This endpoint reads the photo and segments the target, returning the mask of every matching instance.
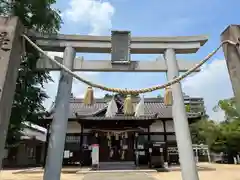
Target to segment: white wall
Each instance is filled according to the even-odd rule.
[[[153,123],[150,127],[150,132],[164,132],[164,129],[162,121],[157,121]]]
[[[166,128],[166,132],[175,132],[174,128],[174,124],[172,120],[169,120],[165,122]]]
[[[162,121],[159,120],[155,122],[150,126],[150,132],[164,132],[164,129]],[[169,121],[165,121],[166,127],[166,132],[174,132],[174,125],[172,120],[167,120]]]
[[[68,122],[68,126],[67,133],[80,133],[81,131],[81,125],[77,122]],[[159,120],[159,121],[154,122],[150,127],[150,132],[164,132],[164,129],[162,121]],[[172,119],[170,122],[170,120],[165,122],[166,124],[166,132],[174,132],[174,125]],[[89,130],[88,129],[84,129],[83,133],[84,132],[89,132]]]
[[[30,128],[27,128],[27,127],[23,129],[23,134],[26,135],[22,137],[26,137],[25,136],[30,138],[35,137],[36,139],[41,141],[44,142],[46,141],[46,132],[40,132],[36,130],[34,130]]]
[[[68,122],[67,134],[68,133],[80,133],[81,131],[81,125],[77,122]]]

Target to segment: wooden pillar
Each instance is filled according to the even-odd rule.
[[[163,122],[164,136],[165,147],[164,148],[164,162],[165,162],[169,163],[168,152],[168,144],[167,137],[166,122],[165,121],[161,121]]]
[[[139,166],[139,158],[138,145],[138,132],[135,132],[135,153],[136,161],[135,159],[136,166]]]
[[[207,151],[208,161],[210,164],[211,162],[211,157],[208,146],[206,150]]]
[[[11,114],[13,100],[16,87],[16,82],[18,75],[18,70],[20,66],[22,52],[23,52],[22,42],[22,38],[21,36],[24,30],[24,26],[21,23],[18,17],[2,17],[1,15],[0,20],[0,171],[2,168],[2,161],[4,157],[5,149],[5,145],[8,129],[9,122]]]
[[[80,139],[80,162],[82,166],[83,157],[82,159],[83,155],[83,132],[84,126],[83,128],[83,123],[79,123],[81,124],[81,128]]]
[[[45,168],[46,161],[47,155],[48,146],[49,142],[50,132],[50,127],[51,123],[50,122],[47,126],[47,130],[46,139],[44,150],[44,158],[43,167]]]
[[[150,126],[149,124],[148,131],[148,157],[149,167],[153,166],[152,165],[151,158],[151,153],[149,151],[150,144],[151,140],[150,131]]]
[[[240,114],[240,47],[239,45],[237,46],[230,44],[225,44],[223,47],[223,49],[225,57],[228,70],[232,85],[233,91],[235,96],[237,112]],[[240,43],[240,25],[231,25],[222,33],[221,37],[222,41],[229,40],[230,40],[236,43]]]
[[[199,150],[198,145],[195,149],[196,157],[195,155],[196,159],[196,163],[200,162],[199,161],[199,152],[200,148]]]

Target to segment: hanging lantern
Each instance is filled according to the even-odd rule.
[[[116,103],[113,97],[112,99],[108,104],[107,110],[105,116],[108,117],[114,117],[118,111],[118,108]]]
[[[107,139],[111,140],[109,139],[111,139],[110,132],[107,132]]]
[[[135,112],[135,116],[137,117],[144,116],[144,97],[142,97],[136,107]]]
[[[108,140],[108,147],[111,147],[111,140]]]
[[[129,133],[125,132],[125,138],[128,138],[128,134]]]
[[[92,105],[94,100],[94,96],[93,89],[92,87],[88,87],[86,93],[85,92],[84,103],[86,105]]]
[[[121,157],[122,160],[126,159],[125,158],[125,150],[122,150]]]
[[[113,149],[111,149],[110,152],[109,156],[111,157],[109,158],[112,158],[114,153]]]
[[[115,139],[118,140],[119,140],[119,134],[117,133],[115,133]]]
[[[164,102],[165,106],[171,106],[173,102],[172,93],[171,89],[169,88],[171,87],[166,87],[165,92],[164,98]]]
[[[127,115],[132,115],[134,113],[133,106],[132,102],[131,95],[127,95],[127,96],[124,102],[124,114]]]

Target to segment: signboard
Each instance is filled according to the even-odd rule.
[[[70,151],[69,150],[65,150],[64,153],[64,158],[69,158],[70,156]]]
[[[131,41],[130,36],[130,32],[128,31],[112,31],[111,40],[112,47],[111,52],[111,59],[113,63],[126,63],[130,62],[130,45]]]
[[[98,165],[99,163],[99,145],[97,144],[92,144],[92,153],[91,151],[92,159],[92,165]]]

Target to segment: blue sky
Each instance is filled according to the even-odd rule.
[[[239,24],[240,20],[237,14],[240,4],[239,0],[227,0],[223,1],[215,0],[107,0],[103,1],[99,0],[58,0],[54,7],[61,10],[64,23],[62,26],[61,33],[72,34],[81,34],[110,35],[110,30],[130,30],[133,36],[166,36],[209,35],[209,41],[195,54],[177,56],[182,59],[200,60],[220,44],[220,33],[230,24]],[[221,113],[213,113],[212,109],[219,99],[227,98],[232,96],[232,90],[224,59],[223,53],[220,50],[208,64],[203,67],[201,72],[187,79],[182,83],[184,92],[192,96],[203,97],[205,100],[207,111],[213,119],[219,120],[223,117]],[[136,89],[164,83],[166,80],[164,73],[109,73],[80,73],[84,77],[98,83],[113,87],[126,88],[132,88]],[[53,100],[56,94],[58,77],[58,73],[52,73],[55,83],[50,83],[46,85],[46,89],[51,98],[45,102],[47,108]],[[85,90],[85,86],[78,82],[74,81],[73,86],[73,93],[78,97],[82,97]],[[85,59],[109,59],[109,55],[104,54],[77,54],[84,55]],[[133,55],[131,59],[138,60],[152,60],[156,58],[156,55]],[[155,96],[163,91],[157,91],[152,93],[146,94],[146,96]],[[101,97],[105,92],[96,90],[96,96]],[[62,55],[58,53],[51,53],[51,55]]]

